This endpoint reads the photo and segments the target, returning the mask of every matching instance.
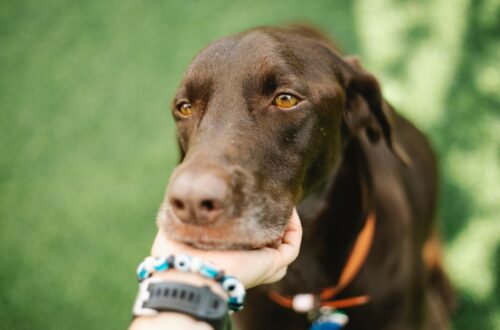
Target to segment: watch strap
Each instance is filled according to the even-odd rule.
[[[141,285],[134,309],[134,315],[153,315],[163,311],[170,311],[182,313],[190,316],[194,318],[208,323],[217,330],[223,328],[228,312],[227,302],[218,295],[212,292],[208,286],[199,287],[175,282],[154,281],[146,280]]]

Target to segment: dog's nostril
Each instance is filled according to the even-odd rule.
[[[216,207],[215,203],[211,200],[202,200],[200,204],[202,210],[208,211],[212,211],[216,209]]]
[[[168,190],[168,194],[167,201],[168,205],[167,214],[172,215],[172,219],[181,221],[187,224],[198,225],[207,225],[215,223],[224,217],[226,212],[225,207],[228,202],[230,185],[224,173],[220,174],[218,171],[200,168],[190,171],[184,170],[174,177]]]
[[[177,199],[173,199],[172,201],[172,205],[173,205],[175,209],[182,210],[184,209],[185,205],[181,200]]]

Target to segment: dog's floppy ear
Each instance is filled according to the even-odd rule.
[[[351,135],[356,135],[363,130],[365,130],[370,141],[375,142],[382,137],[395,156],[406,165],[410,165],[410,159],[405,151],[398,142],[397,136],[394,131],[394,126],[396,117],[394,109],[383,99],[379,84],[375,77],[364,70],[356,57],[347,57],[340,60],[340,67],[345,93],[345,105],[343,114],[345,127]]]

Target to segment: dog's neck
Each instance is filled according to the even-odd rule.
[[[324,269],[320,272],[327,275],[325,282],[337,281],[339,277],[358,234],[364,225],[367,216],[373,206],[373,198],[372,185],[367,162],[365,158],[361,144],[357,139],[353,139],[346,146],[342,159],[325,180],[319,184],[315,188],[301,203],[298,208],[301,215],[304,231],[303,252],[308,259],[314,253],[315,259],[319,259],[320,263],[329,269]]]

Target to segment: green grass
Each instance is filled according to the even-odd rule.
[[[423,1],[369,0],[347,1],[194,1],[13,1],[0,0],[0,322],[2,329],[124,329],[130,320],[130,308],[137,288],[133,272],[138,261],[147,253],[155,232],[154,218],[169,175],[177,160],[173,124],[168,112],[169,101],[186,66],[197,51],[212,40],[256,25],[306,21],[316,24],[335,37],[348,53],[358,53],[366,67],[380,78],[387,97],[402,112],[418,124],[431,138],[439,154],[442,179],[440,216],[446,245],[446,261],[452,277],[461,295],[461,303],[453,325],[457,329],[500,329],[500,224],[499,220],[500,183],[500,94],[500,1]]]

